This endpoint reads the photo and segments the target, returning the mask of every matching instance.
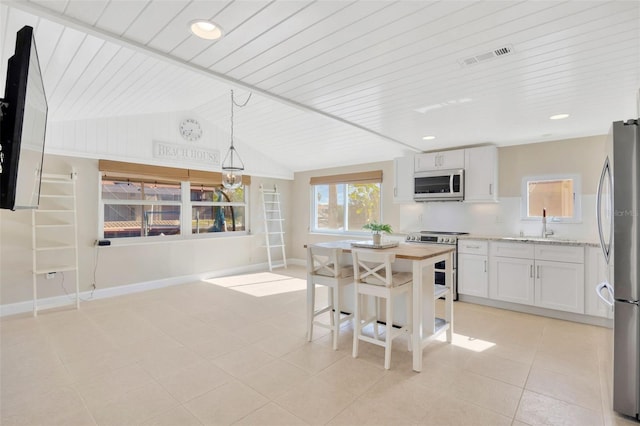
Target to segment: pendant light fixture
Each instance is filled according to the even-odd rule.
[[[241,159],[234,146],[234,125],[233,121],[234,117],[234,106],[245,107],[251,97],[251,93],[243,104],[237,104],[234,99],[233,89],[231,91],[231,120],[230,143],[230,147],[222,163],[222,184],[225,188],[233,190],[239,188],[242,184],[242,173],[244,170],[244,164]]]

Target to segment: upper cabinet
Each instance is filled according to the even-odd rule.
[[[394,203],[414,202],[413,196],[414,180],[414,156],[398,157],[394,159],[394,190],[393,197]]]
[[[496,202],[498,190],[497,186],[498,182],[497,148],[494,146],[482,146],[484,147],[468,148],[464,150],[465,188],[464,200],[468,202]]]
[[[415,172],[451,169],[462,169],[465,165],[465,152],[464,148],[459,150],[455,150],[418,154],[415,155]]]

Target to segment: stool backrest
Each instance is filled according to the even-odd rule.
[[[395,262],[395,253],[366,251],[358,250],[352,250],[355,282],[382,285],[388,287],[393,287],[393,282],[392,263]]]
[[[330,248],[314,245],[308,245],[307,250],[307,270],[308,274],[337,278],[341,277],[342,271],[342,267],[340,264],[340,260],[342,253],[342,248]]]

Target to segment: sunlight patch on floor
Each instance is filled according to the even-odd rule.
[[[453,333],[453,339],[452,344],[456,346],[471,350],[475,352],[481,352],[490,348],[496,345],[495,343],[472,337],[459,334]]]
[[[304,290],[306,290],[306,280],[268,272],[261,272],[261,273],[238,275],[208,279],[205,282],[253,296],[258,297],[262,297]]]
[[[491,342],[476,338],[455,333],[453,333],[452,345],[453,345],[476,352],[482,352],[496,345],[496,343]],[[446,336],[444,333],[437,337],[437,340],[444,342],[446,341]]]

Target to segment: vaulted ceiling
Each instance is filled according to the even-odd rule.
[[[241,113],[242,125],[236,126],[236,136],[254,149],[296,171],[390,159],[409,151],[423,151],[490,142],[505,145],[605,134],[613,121],[637,117],[640,82],[640,1],[355,1],[69,0],[2,1],[0,5],[2,76],[15,41],[15,32],[24,25],[34,26],[52,122],[184,110],[197,111],[222,128],[229,127],[229,89],[235,89],[240,100],[253,93],[252,101]],[[224,38],[213,42],[194,37],[187,24],[198,18],[211,19],[224,28]],[[562,113],[571,114],[567,120],[550,121],[549,116]],[[435,140],[422,140],[425,135],[435,135]]]

